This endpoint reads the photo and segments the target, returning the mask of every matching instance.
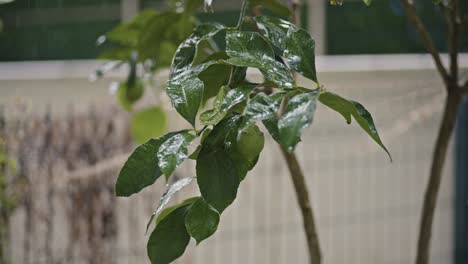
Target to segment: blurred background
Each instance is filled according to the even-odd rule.
[[[0,264],[72,263],[147,263],[145,230],[147,221],[167,188],[162,181],[130,198],[117,198],[114,194],[114,184],[121,166],[135,146],[130,129],[131,115],[119,107],[111,87],[126,78],[126,67],[111,72],[99,80],[94,80],[93,73],[104,62],[94,59],[107,47],[95,44],[98,38],[122,22],[130,19],[140,11],[149,8],[164,9],[164,1],[139,0],[17,0],[0,6],[0,158],[6,160],[0,168]],[[329,89],[361,102],[372,113],[383,140],[393,155],[393,162],[354,124],[348,125],[331,110],[318,107],[313,126],[306,131],[297,153],[304,168],[318,224],[319,237],[323,247],[324,263],[412,263],[415,257],[420,210],[445,96],[443,84],[412,25],[408,23],[399,0],[378,0],[368,7],[360,1],[347,0],[342,6],[330,6],[326,0],[305,0],[301,10],[301,25],[312,33],[316,41],[317,67],[321,81]],[[241,187],[236,201],[223,215],[218,233],[197,247],[193,242],[178,263],[279,263],[306,263],[307,257],[301,219],[286,166],[274,141],[268,137],[258,164]],[[430,263],[468,263],[468,106],[465,102],[449,151],[436,212]],[[161,91],[167,78],[167,70],[158,73],[145,98],[137,107],[156,103],[167,111],[168,130],[187,128],[187,123],[179,117]],[[441,52],[447,51],[446,32],[442,13],[429,1],[417,1],[418,10]],[[199,12],[196,17],[203,21],[218,21],[228,25],[235,25],[241,1],[214,0],[214,13]],[[187,160],[177,171],[173,180],[194,175],[194,162]],[[468,53],[461,53],[460,58],[461,75],[468,79]],[[194,184],[176,196],[174,203],[198,192]],[[465,33],[461,47],[462,52],[468,52],[468,38]],[[304,87],[314,87],[306,79],[299,79]],[[261,75],[251,70],[249,78],[258,79]]]

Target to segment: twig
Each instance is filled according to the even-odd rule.
[[[449,85],[450,77],[447,72],[442,62],[438,51],[433,41],[424,25],[421,20],[417,14],[414,6],[412,0],[402,0],[406,15],[409,19],[414,25],[419,33],[422,40],[423,44],[427,50],[431,55],[442,78],[447,88]]]

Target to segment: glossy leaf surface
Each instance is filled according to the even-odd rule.
[[[185,225],[190,236],[194,238],[198,244],[204,240],[212,235],[217,229],[220,219],[220,215],[212,206],[205,202],[203,198],[199,198],[191,207],[187,213],[185,220]]]
[[[158,162],[157,153],[162,143],[175,133],[170,133],[156,139],[152,139],[145,143],[137,147],[127,160],[120,172],[116,184],[116,192],[117,196],[129,196],[140,191],[144,188],[154,183],[162,174],[162,172],[158,166]]]
[[[389,152],[381,140],[371,114],[360,103],[350,100],[348,100],[338,95],[331,92],[326,91],[321,93],[319,99],[321,103],[329,107],[339,113],[344,117],[348,124],[352,123],[351,122],[351,116],[355,119],[361,128],[379,145],[387,152],[388,156],[392,159]]]
[[[259,34],[254,32],[248,32],[228,31],[226,35],[226,52],[230,58],[225,62],[237,66],[258,68],[267,79],[277,84],[279,87],[289,89],[294,87],[294,79],[291,73],[285,65],[275,60],[275,56],[272,48],[268,42]]]
[[[152,264],[169,264],[181,256],[184,252],[190,240],[190,236],[187,231],[185,225],[185,217],[188,209],[192,204],[188,204],[180,207],[170,212],[157,224],[148,241],[147,248],[147,252]]]
[[[188,156],[188,147],[192,142],[197,137],[186,130],[175,134],[171,137],[166,140],[161,146],[157,154],[159,167],[166,177],[167,179],[174,171]]]
[[[183,117],[193,126],[195,125],[195,119],[203,97],[203,90],[204,86],[202,81],[195,77],[194,78],[190,78],[168,82],[167,93],[178,113]]]

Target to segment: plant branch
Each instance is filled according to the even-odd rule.
[[[460,38],[461,30],[461,24],[458,20],[459,14],[459,0],[451,0],[451,4],[445,7],[447,19],[448,31],[448,35],[450,63],[450,67],[451,87],[447,87],[450,89],[455,89],[454,86],[456,86],[458,78],[458,55]]]
[[[423,206],[421,214],[416,263],[419,264],[427,264],[429,260],[430,241],[435,208],[436,206],[440,183],[448,146],[456,121],[458,107],[460,102],[460,97],[456,94],[449,94],[446,103],[441,126],[438,135],[433,155],[432,163],[429,177],[429,181],[426,189]]]
[[[302,214],[303,220],[303,224],[307,241],[310,260],[310,264],[320,264],[322,256],[318,238],[316,225],[314,216],[310,201],[309,195],[305,178],[298,161],[296,155],[287,151],[284,147],[281,147],[282,152],[285,159],[286,160],[295,190],[297,200]]]
[[[420,18],[417,14],[414,6],[412,0],[402,0],[406,15],[416,28],[419,33],[423,43],[426,49],[431,55],[442,78],[447,87],[449,87],[450,76],[448,74],[441,60],[438,49],[436,47],[432,39]]]
[[[249,4],[250,6],[250,1],[248,0],[243,0],[242,4],[241,11],[237,25],[237,28],[240,30],[242,27],[243,21],[246,14],[248,10]]]

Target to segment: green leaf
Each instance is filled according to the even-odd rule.
[[[187,205],[190,206],[201,197],[193,197],[185,200],[178,204],[166,208],[160,212],[156,219],[156,225],[157,225],[168,215],[175,210],[179,208],[187,206]],[[152,214],[155,215],[157,214]]]
[[[131,129],[132,135],[136,143],[141,144],[149,140],[149,139],[158,137],[162,135],[167,129],[167,118],[165,113],[163,109],[159,107],[150,107],[142,110],[138,112],[132,117],[131,124]]]
[[[264,146],[264,136],[255,123],[247,121],[243,123],[240,123],[238,129],[231,130],[231,132],[226,141],[226,142],[229,147],[229,153],[231,157],[236,163],[240,172],[240,180],[242,181],[245,177],[248,171],[250,171],[255,165]]]
[[[259,16],[255,18],[258,27],[262,33],[264,35],[270,40],[272,44],[282,51],[286,50],[286,43],[285,45],[287,34],[290,28],[296,27],[291,23],[285,20],[276,17],[266,16]]]
[[[291,12],[288,7],[280,3],[279,1],[275,0],[251,0],[251,5],[254,6],[260,5],[268,9],[276,14],[280,16],[287,17],[291,16]]]
[[[237,194],[237,190],[239,186],[241,177],[241,171],[237,165],[235,160],[231,157],[232,148],[230,148],[230,144],[226,144],[226,139],[232,131],[237,131],[242,118],[235,114],[234,116],[224,120],[215,126],[203,142],[201,150],[197,158],[196,170],[198,183],[202,197],[220,213],[233,202]]]
[[[233,202],[236,197],[238,188],[240,183],[240,172],[234,160],[229,155],[228,151],[223,148],[218,148],[212,149],[205,146],[202,147],[202,148],[198,156],[196,165],[197,179],[200,191],[204,199],[216,209],[220,213]]]
[[[218,212],[211,206],[205,202],[203,198],[199,198],[191,207],[188,211],[185,220],[185,225],[190,236],[196,239],[197,245],[207,238],[211,236],[217,229],[220,220],[220,216]]]
[[[231,65],[214,64],[209,67],[203,71],[199,75],[199,79],[204,83],[204,87],[203,102],[205,102],[209,99],[215,96],[219,93],[221,87],[227,83],[229,79],[231,69]]]
[[[316,82],[317,80],[315,62],[315,55],[314,51],[315,47],[315,42],[307,31],[299,28],[287,21],[278,18],[266,16],[261,16],[256,18],[257,24],[265,36],[279,49],[284,53],[282,55],[292,69],[304,76]]]
[[[149,239],[147,246],[147,252],[152,264],[169,264],[181,256],[182,256],[190,240],[190,237],[185,226],[185,217],[189,208],[190,208],[191,204],[187,204],[172,211],[163,218],[156,226]]]
[[[195,126],[195,121],[197,114],[199,108],[202,101],[203,95],[203,83],[199,78],[193,77],[195,78],[188,78],[180,80],[178,79],[169,81],[166,91],[174,106],[179,114],[183,117],[193,126]]]
[[[289,101],[287,105],[284,113],[279,120],[278,123],[279,138],[281,143],[289,152],[293,151],[295,147],[300,140],[303,129],[310,126],[313,120],[314,113],[316,108],[316,103],[318,98],[319,92],[318,90],[314,90],[306,93],[302,93],[292,97]]]
[[[344,117],[348,124],[352,123],[351,122],[351,115],[355,119],[361,128],[379,145],[385,150],[391,161],[392,158],[389,152],[382,142],[379,135],[371,114],[360,103],[350,100],[348,100],[338,95],[327,91],[323,91],[320,95],[319,99],[321,103],[329,107],[339,113]]]
[[[259,93],[254,97],[250,100],[246,108],[246,116],[253,120],[258,121],[273,118],[275,118],[281,104],[282,96],[268,96],[263,93]]]
[[[161,146],[157,154],[159,167],[166,177],[167,179],[174,171],[188,156],[188,146],[192,143],[196,136],[191,134],[188,130],[185,130],[175,134],[171,137],[166,140]]]
[[[371,5],[372,1],[373,0],[363,0],[366,5],[369,6]],[[435,1],[442,1],[440,0],[432,0]]]
[[[180,44],[176,52],[171,66],[172,70],[175,74],[182,70],[186,67],[191,65],[194,59],[196,52],[198,44],[202,39],[212,37],[221,30],[224,29],[224,26],[218,23],[206,23],[200,25],[196,27],[194,31],[190,37]]]
[[[311,37],[308,32],[302,29],[298,29],[290,28],[288,32],[287,37],[285,42],[286,48],[284,51],[283,55],[287,62],[290,67],[300,74],[316,82],[318,81],[316,76],[315,57],[314,48],[315,50],[315,41]]]
[[[286,66],[275,60],[275,58],[273,50],[269,43],[260,35],[254,32],[250,32],[228,31],[226,35],[226,52],[230,58],[226,62],[233,65],[243,67],[251,67],[258,68],[267,79],[277,84],[279,87],[288,89],[294,87],[294,79],[292,74]]]
[[[226,113],[220,111],[220,108],[224,99],[226,95],[229,90],[229,86],[222,86],[219,90],[218,94],[213,102],[213,108],[204,112],[200,115],[200,120],[202,125],[214,125],[216,124],[223,119]]]
[[[136,81],[135,80],[134,85],[128,86],[128,82],[124,82],[120,83],[117,91],[117,95],[120,105],[127,111],[131,111],[134,103],[140,99],[143,95],[144,91],[144,86],[141,81]]]
[[[157,153],[162,143],[175,133],[169,133],[157,139],[152,139],[136,148],[125,163],[120,172],[117,180],[115,188],[117,196],[131,196],[132,194],[140,192],[144,188],[153,184],[162,174],[162,172],[158,166],[158,162]]]

